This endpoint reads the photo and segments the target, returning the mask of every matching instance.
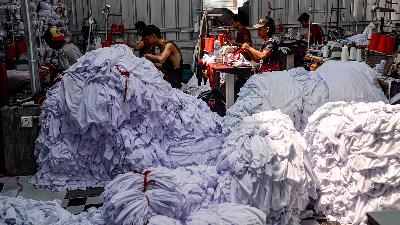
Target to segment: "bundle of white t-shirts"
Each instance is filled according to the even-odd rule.
[[[9,225],[31,224],[50,225],[92,225],[86,218],[76,216],[67,211],[61,207],[61,201],[37,201],[33,200],[25,199],[21,197],[15,198],[0,196],[0,224]]]
[[[311,114],[326,102],[343,101],[374,102],[380,101],[387,102],[387,100],[379,86],[376,80],[377,75],[369,66],[362,62],[351,62],[327,61],[314,72],[307,72],[302,68],[298,68],[287,71],[273,72],[265,73],[257,75],[251,77],[241,90],[237,102],[228,110],[223,122],[223,132],[227,135],[235,129],[244,117],[263,111],[270,111],[279,109],[285,114],[289,115],[298,131],[302,131],[307,124],[308,118]]]
[[[301,86],[292,78],[297,75],[306,77],[307,73],[303,68],[297,68],[287,71],[282,71],[258,74],[251,77],[241,89],[237,100],[233,106],[228,109],[223,121],[223,132],[227,135],[236,129],[244,117],[253,115],[255,113],[266,111],[271,111],[279,109],[284,113],[290,116],[296,125],[301,123],[301,108],[302,110]]]
[[[222,144],[221,118],[212,112],[204,102],[171,87],[163,78],[163,74],[148,60],[135,57],[130,48],[124,45],[115,45],[111,47],[99,49],[86,54],[64,74],[63,80],[50,89],[42,108],[41,123],[41,131],[37,140],[35,153],[40,170],[30,182],[38,186],[45,186],[57,190],[84,188],[92,186],[103,186],[116,175],[133,170],[161,166],[172,168],[194,165],[214,164]]]
[[[320,184],[321,196],[316,206],[317,210],[344,224],[352,224],[357,225],[366,223],[366,212],[400,208],[400,106],[387,105],[382,102],[374,103],[354,103],[336,102],[326,104],[319,109],[310,117],[309,122],[304,132],[304,136],[308,145],[307,153],[311,159],[313,167]]]
[[[207,208],[202,209],[197,212],[192,214],[186,221],[186,225],[263,225],[267,224],[265,218],[266,220],[266,215],[261,211],[259,209],[244,205],[229,203],[223,203],[225,204],[214,205]]]
[[[104,216],[112,224],[120,225],[131,224],[143,224],[152,219],[154,224],[158,220],[153,216],[163,216],[180,221],[184,221],[191,213],[196,211],[203,207],[207,207],[211,202],[217,182],[217,175],[215,167],[199,166],[195,167],[180,168],[173,170],[165,168],[156,168],[140,172],[131,172],[124,174],[118,176],[106,186],[103,194],[104,202],[103,210]]]
[[[267,223],[273,225],[299,224],[299,213],[305,209],[309,201],[309,196],[316,197],[315,187],[312,169],[307,158],[303,154],[306,144],[303,138],[295,129],[289,117],[278,110],[254,114],[244,119],[238,128],[227,137],[217,164],[217,171],[225,176],[225,182],[219,184],[214,196],[216,203],[227,200],[236,203],[249,205],[257,208],[266,213]]]
[[[368,37],[364,34],[358,34],[351,36],[345,39],[345,42],[348,44],[354,44],[358,46],[362,46],[370,44],[369,43]]]

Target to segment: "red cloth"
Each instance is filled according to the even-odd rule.
[[[322,29],[319,25],[316,24],[312,24],[310,30],[311,35],[310,39],[310,43],[313,44],[323,44],[324,40],[324,33]]]
[[[252,45],[252,43],[250,31],[245,27],[243,27],[239,30],[238,31],[236,39],[236,42],[239,43],[248,43],[251,47]]]

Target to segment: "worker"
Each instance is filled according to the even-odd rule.
[[[156,46],[163,50],[160,55],[145,54],[145,58],[153,62],[157,68],[158,68],[162,71],[164,75],[164,79],[170,83],[173,88],[179,89],[182,87],[181,82],[181,78],[183,66],[183,60],[181,52],[177,45],[171,41],[166,41],[162,38],[161,33],[159,28],[153,25],[149,25],[144,29],[143,35],[144,43],[151,46]]]
[[[302,26],[302,27],[308,29],[306,34],[303,34],[303,38],[308,41],[308,37],[310,34],[310,44],[323,44],[324,42],[324,33],[321,27],[317,24],[311,24],[311,26],[309,26],[310,15],[307,13],[302,13],[298,19],[298,20]],[[310,27],[310,30],[308,30],[309,29]]]
[[[232,16],[230,20],[231,20],[232,27],[236,30],[237,30],[237,35],[235,41],[230,41],[230,44],[240,47],[245,43],[246,43],[251,46],[252,46],[252,43],[250,31],[244,26],[240,17],[236,14]]]
[[[258,28],[258,35],[263,41],[260,51],[257,50],[251,47],[248,43],[244,43],[242,46],[254,61],[260,61],[260,65],[259,72],[264,72],[279,71],[280,69],[278,49],[277,43],[271,38],[273,34],[273,30],[271,22],[265,16],[253,27]]]
[[[139,21],[134,25],[137,32],[138,34],[141,38],[138,43],[132,44],[128,41],[128,43],[127,45],[132,48],[136,51],[139,51],[139,57],[143,57],[146,54],[150,54],[155,55],[155,46],[152,46],[146,45],[143,39],[143,33],[146,27],[146,25],[143,21]]]
[[[82,54],[78,47],[72,43],[67,43],[64,36],[63,36],[55,26],[51,26],[46,31],[43,36],[43,38],[49,47],[57,51],[58,51],[58,71],[62,73],[66,70],[71,66],[76,63],[78,59],[82,56]]]

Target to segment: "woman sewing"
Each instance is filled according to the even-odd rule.
[[[280,71],[279,57],[278,50],[278,45],[271,37],[274,32],[274,25],[272,21],[265,19],[267,18],[262,18],[258,24],[254,25],[255,28],[258,28],[258,33],[259,37],[263,39],[263,43],[260,51],[257,50],[251,47],[249,44],[245,43],[242,46],[254,61],[260,61],[260,67],[258,72],[262,73],[263,72]]]

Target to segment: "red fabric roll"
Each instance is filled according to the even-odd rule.
[[[385,49],[385,53],[391,55],[389,54],[393,54],[394,51],[395,39],[393,36],[387,36],[386,46]]]
[[[377,33],[373,33],[371,37],[370,43],[368,49],[372,51],[376,51],[378,46],[381,35]]]
[[[379,40],[378,46],[376,50],[377,52],[382,53],[386,53],[387,47],[388,36],[386,35],[381,35],[380,39]]]

